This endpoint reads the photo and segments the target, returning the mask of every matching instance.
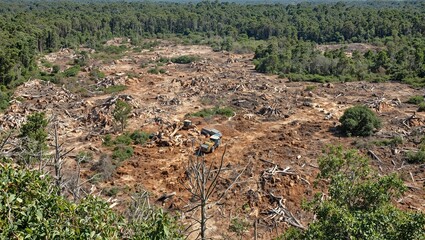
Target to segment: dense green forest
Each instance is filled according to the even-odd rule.
[[[261,40],[271,41],[271,45],[261,47],[256,51],[257,71],[268,72],[300,74],[314,74],[337,77],[345,74],[350,79],[367,79],[372,74],[379,74],[382,79],[405,80],[422,85],[424,74],[424,43],[425,23],[424,19],[425,3],[417,2],[373,4],[350,4],[338,3],[334,4],[254,5],[246,5],[205,1],[194,4],[132,2],[101,2],[81,3],[64,1],[44,3],[40,1],[2,1],[0,5],[0,85],[12,88],[34,74],[35,68],[35,57],[40,53],[44,53],[66,47],[76,48],[81,45],[96,48],[100,46],[102,41],[117,36],[127,36],[133,40],[133,44],[138,44],[143,38],[167,38],[175,36],[185,39],[189,43],[205,43],[227,50],[232,50],[234,43]],[[352,59],[346,58],[338,51],[321,54],[313,48],[317,43],[368,42],[382,46],[381,51],[355,55]],[[6,99],[6,88],[2,87],[1,99]]]

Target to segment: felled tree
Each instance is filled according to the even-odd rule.
[[[113,113],[114,120],[120,124],[121,131],[123,132],[127,123],[127,120],[132,109],[131,105],[126,102],[118,99],[115,105],[115,110],[114,108],[112,115]]]
[[[317,194],[313,201],[309,202],[307,207],[315,213],[317,220],[311,223],[306,231],[291,229],[281,238],[286,239],[377,239],[400,240],[425,239],[425,215],[419,212],[403,211],[397,208],[392,204],[392,200],[402,195],[406,189],[401,179],[395,175],[380,176],[369,168],[368,158],[358,154],[356,150],[345,150],[340,147],[330,147],[326,153],[319,161],[320,174],[318,176],[319,180],[324,180],[329,183],[328,194],[322,193]]]

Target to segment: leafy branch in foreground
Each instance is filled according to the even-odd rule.
[[[319,161],[320,174],[318,175],[319,180],[326,180],[329,184],[328,194],[322,193],[317,194],[313,200],[307,204],[307,208],[313,211],[318,219],[311,223],[306,231],[302,231],[292,228],[283,235],[281,239],[386,239],[393,240],[404,239],[408,240],[415,239],[425,239],[425,215],[419,212],[403,211],[397,208],[392,204],[392,200],[401,195],[407,190],[401,179],[395,175],[379,176],[369,168],[368,159],[353,150],[345,150],[340,147],[331,146]]]

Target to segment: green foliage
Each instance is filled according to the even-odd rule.
[[[130,134],[124,133],[124,134],[117,136],[113,142],[116,145],[123,145],[127,146],[131,144],[133,139],[132,138],[132,137],[128,135]]]
[[[416,152],[414,152],[410,151],[406,153],[406,158],[408,163],[416,164],[420,164],[425,163],[425,149],[420,149]]]
[[[182,239],[181,230],[175,219],[160,210],[151,208],[143,209],[148,215],[138,217],[136,210],[144,206],[132,206],[129,211],[133,213],[133,217],[127,219],[121,215],[113,211],[105,201],[90,195],[76,203],[71,203],[65,198],[56,194],[57,190],[48,175],[37,172],[39,171],[23,169],[14,165],[4,163],[0,165],[0,187],[1,191],[0,200],[0,239],[7,239],[159,239]],[[111,196],[115,194],[116,190],[110,189]]]
[[[417,111],[420,112],[424,112],[425,110],[425,102],[423,102],[419,104],[418,107]]]
[[[249,222],[248,222],[245,220],[238,218],[232,218],[231,221],[229,228],[229,231],[236,233],[239,236],[243,235],[248,229],[250,226]]]
[[[0,111],[1,111],[5,109],[9,106],[10,95],[9,94],[6,90],[6,89],[1,87],[4,87],[0,85]]]
[[[59,73],[60,69],[60,66],[58,65],[53,65],[52,68],[52,73],[55,74]]]
[[[114,85],[103,89],[101,90],[106,94],[110,94],[119,92],[123,91],[127,89],[127,86],[123,85]]]
[[[150,134],[149,133],[136,130],[137,131],[132,132],[130,136],[134,143],[135,144],[137,144],[144,145],[149,139]]]
[[[155,68],[150,68],[148,71],[148,73],[153,74],[159,74],[159,70],[156,66]]]
[[[127,123],[127,120],[132,109],[132,106],[126,102],[121,100],[117,100],[115,107],[112,113],[113,116],[115,121],[119,123],[121,126],[121,131],[123,132],[125,127]]]
[[[201,117],[205,118],[210,117],[217,115],[220,115],[228,117],[232,117],[234,114],[234,112],[232,108],[226,107],[221,108],[219,107],[213,107],[215,108],[206,109],[190,114],[186,115],[188,116],[197,117]]]
[[[318,177],[329,182],[328,197],[322,200],[322,193],[317,194],[314,200],[308,203],[308,207],[316,214],[317,220],[311,223],[305,231],[292,230],[281,239],[395,239],[423,239],[425,235],[423,231],[425,224],[425,215],[419,212],[402,211],[393,206],[391,201],[400,196],[406,189],[401,179],[394,175],[380,176],[369,168],[368,159],[360,155],[354,150],[345,150],[340,147],[330,147],[325,154],[319,161],[320,173]]]
[[[46,142],[48,134],[46,128],[48,123],[45,117],[44,112],[38,112],[28,116],[26,121],[21,127],[19,136],[22,140],[22,146],[24,151],[22,155],[22,160],[26,163],[30,163],[36,160],[40,160],[43,156],[43,151],[47,149],[47,145]]]
[[[92,69],[94,70],[90,71],[90,74],[89,74],[92,79],[100,79],[105,78],[106,74],[105,76],[105,73],[104,73],[98,69]]]
[[[176,57],[171,59],[171,62],[181,64],[186,64],[197,61],[198,59],[199,61],[199,57],[190,55],[184,55],[182,56]]]
[[[66,77],[73,77],[78,75],[76,74],[78,74],[80,70],[80,66],[78,65],[74,65],[76,66],[73,66],[67,69],[63,72],[63,75]]]
[[[133,148],[134,147],[122,145],[117,145],[114,149],[113,151],[112,158],[116,160],[123,161],[128,159],[133,156],[134,151]]]
[[[103,144],[104,146],[108,146],[109,147],[113,145],[112,136],[109,134],[107,134],[103,139]]]
[[[375,130],[381,128],[381,123],[379,119],[374,112],[373,112],[368,108],[364,106],[357,106],[349,108],[345,111],[343,115],[339,120],[342,123],[341,128],[343,132],[349,136],[353,135],[356,136],[368,136],[372,134]]]
[[[418,105],[419,104],[424,102],[424,98],[423,96],[415,95],[417,96],[413,96],[408,99],[407,103],[414,104]]]
[[[120,235],[120,230],[124,224],[123,219],[113,212],[104,201],[93,197],[89,197],[81,200],[78,204],[71,203],[64,198],[56,194],[56,190],[51,182],[49,177],[41,174],[36,171],[31,171],[17,168],[8,164],[0,164],[0,186],[2,190],[0,198],[0,238],[5,239],[17,239],[32,238],[36,237],[46,239],[86,239],[90,238],[109,239],[118,239]]]
[[[373,144],[377,146],[390,146],[394,147],[402,144],[403,142],[403,138],[399,136],[396,136],[390,139],[386,139],[378,141],[373,141]]]

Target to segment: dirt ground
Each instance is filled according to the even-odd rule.
[[[425,177],[425,165],[410,165],[405,160],[405,152],[416,149],[423,134],[425,115],[419,112],[411,118],[417,107],[406,102],[409,97],[424,94],[423,89],[417,89],[398,83],[349,82],[345,83],[314,83],[294,82],[255,72],[251,54],[232,54],[224,52],[213,52],[211,48],[204,46],[185,46],[164,42],[150,51],[144,50],[126,52],[124,57],[111,61],[90,59],[88,66],[98,68],[111,78],[117,79],[128,88],[116,94],[82,94],[69,91],[66,85],[60,86],[33,80],[22,86],[16,91],[14,104],[1,116],[2,122],[12,118],[21,124],[24,116],[36,111],[43,111],[60,122],[59,134],[66,148],[76,147],[66,165],[72,169],[75,165],[73,157],[80,151],[92,152],[96,162],[102,153],[110,153],[110,149],[101,145],[105,133],[115,133],[112,129],[101,132],[97,120],[90,121],[94,108],[113,95],[131,95],[133,112],[126,130],[135,131],[158,132],[161,127],[155,119],[161,119],[170,123],[182,122],[187,114],[216,106],[232,107],[236,113],[233,117],[220,116],[204,118],[197,117],[189,118],[199,130],[203,127],[213,127],[223,132],[223,145],[214,152],[205,156],[207,162],[217,166],[226,146],[224,161],[225,170],[220,179],[214,199],[228,188],[231,181],[244,169],[243,173],[226,195],[222,203],[209,208],[208,235],[215,239],[239,239],[252,238],[254,234],[254,222],[258,220],[257,231],[258,239],[269,239],[282,233],[289,225],[283,221],[279,222],[265,214],[277,204],[271,195],[283,197],[285,206],[305,227],[314,217],[301,209],[301,201],[311,199],[316,190],[312,187],[318,172],[317,160],[326,146],[330,144],[341,144],[347,147],[359,147],[366,155],[369,149],[379,158],[370,161],[380,174],[399,173],[410,190],[396,202],[401,208],[425,212],[425,204],[423,184]],[[161,205],[170,212],[179,212],[183,222],[189,223],[192,212],[185,212],[190,201],[190,196],[181,183],[185,181],[185,167],[189,158],[194,156],[194,149],[187,141],[194,142],[195,148],[203,141],[203,137],[186,130],[179,130],[175,136],[188,140],[183,144],[168,146],[135,146],[135,153],[132,158],[121,163],[111,180],[94,184],[97,191],[114,187],[120,189],[115,197],[119,203],[139,188],[147,189],[154,201],[164,194],[175,192],[175,196]],[[366,138],[344,137],[338,132],[339,118],[345,109],[354,105],[366,105],[372,108],[383,121],[383,127],[374,136]],[[45,57],[53,64],[59,64],[63,70],[75,53],[69,49]],[[161,57],[173,57],[193,54],[199,57],[199,61],[189,64],[157,63]],[[383,146],[367,143],[391,139],[396,136],[403,138],[403,144],[396,146]],[[274,167],[289,168],[292,174],[277,174],[266,178],[264,172]],[[238,219],[247,225],[236,233],[230,229],[232,219]],[[83,86],[90,83],[88,72],[82,71],[77,78],[77,83]],[[83,176],[89,178],[92,174],[89,163],[82,168]],[[164,70],[162,74],[151,74],[147,71],[155,66]],[[118,208],[126,208],[118,203]],[[37,90],[40,97],[35,97]]]

